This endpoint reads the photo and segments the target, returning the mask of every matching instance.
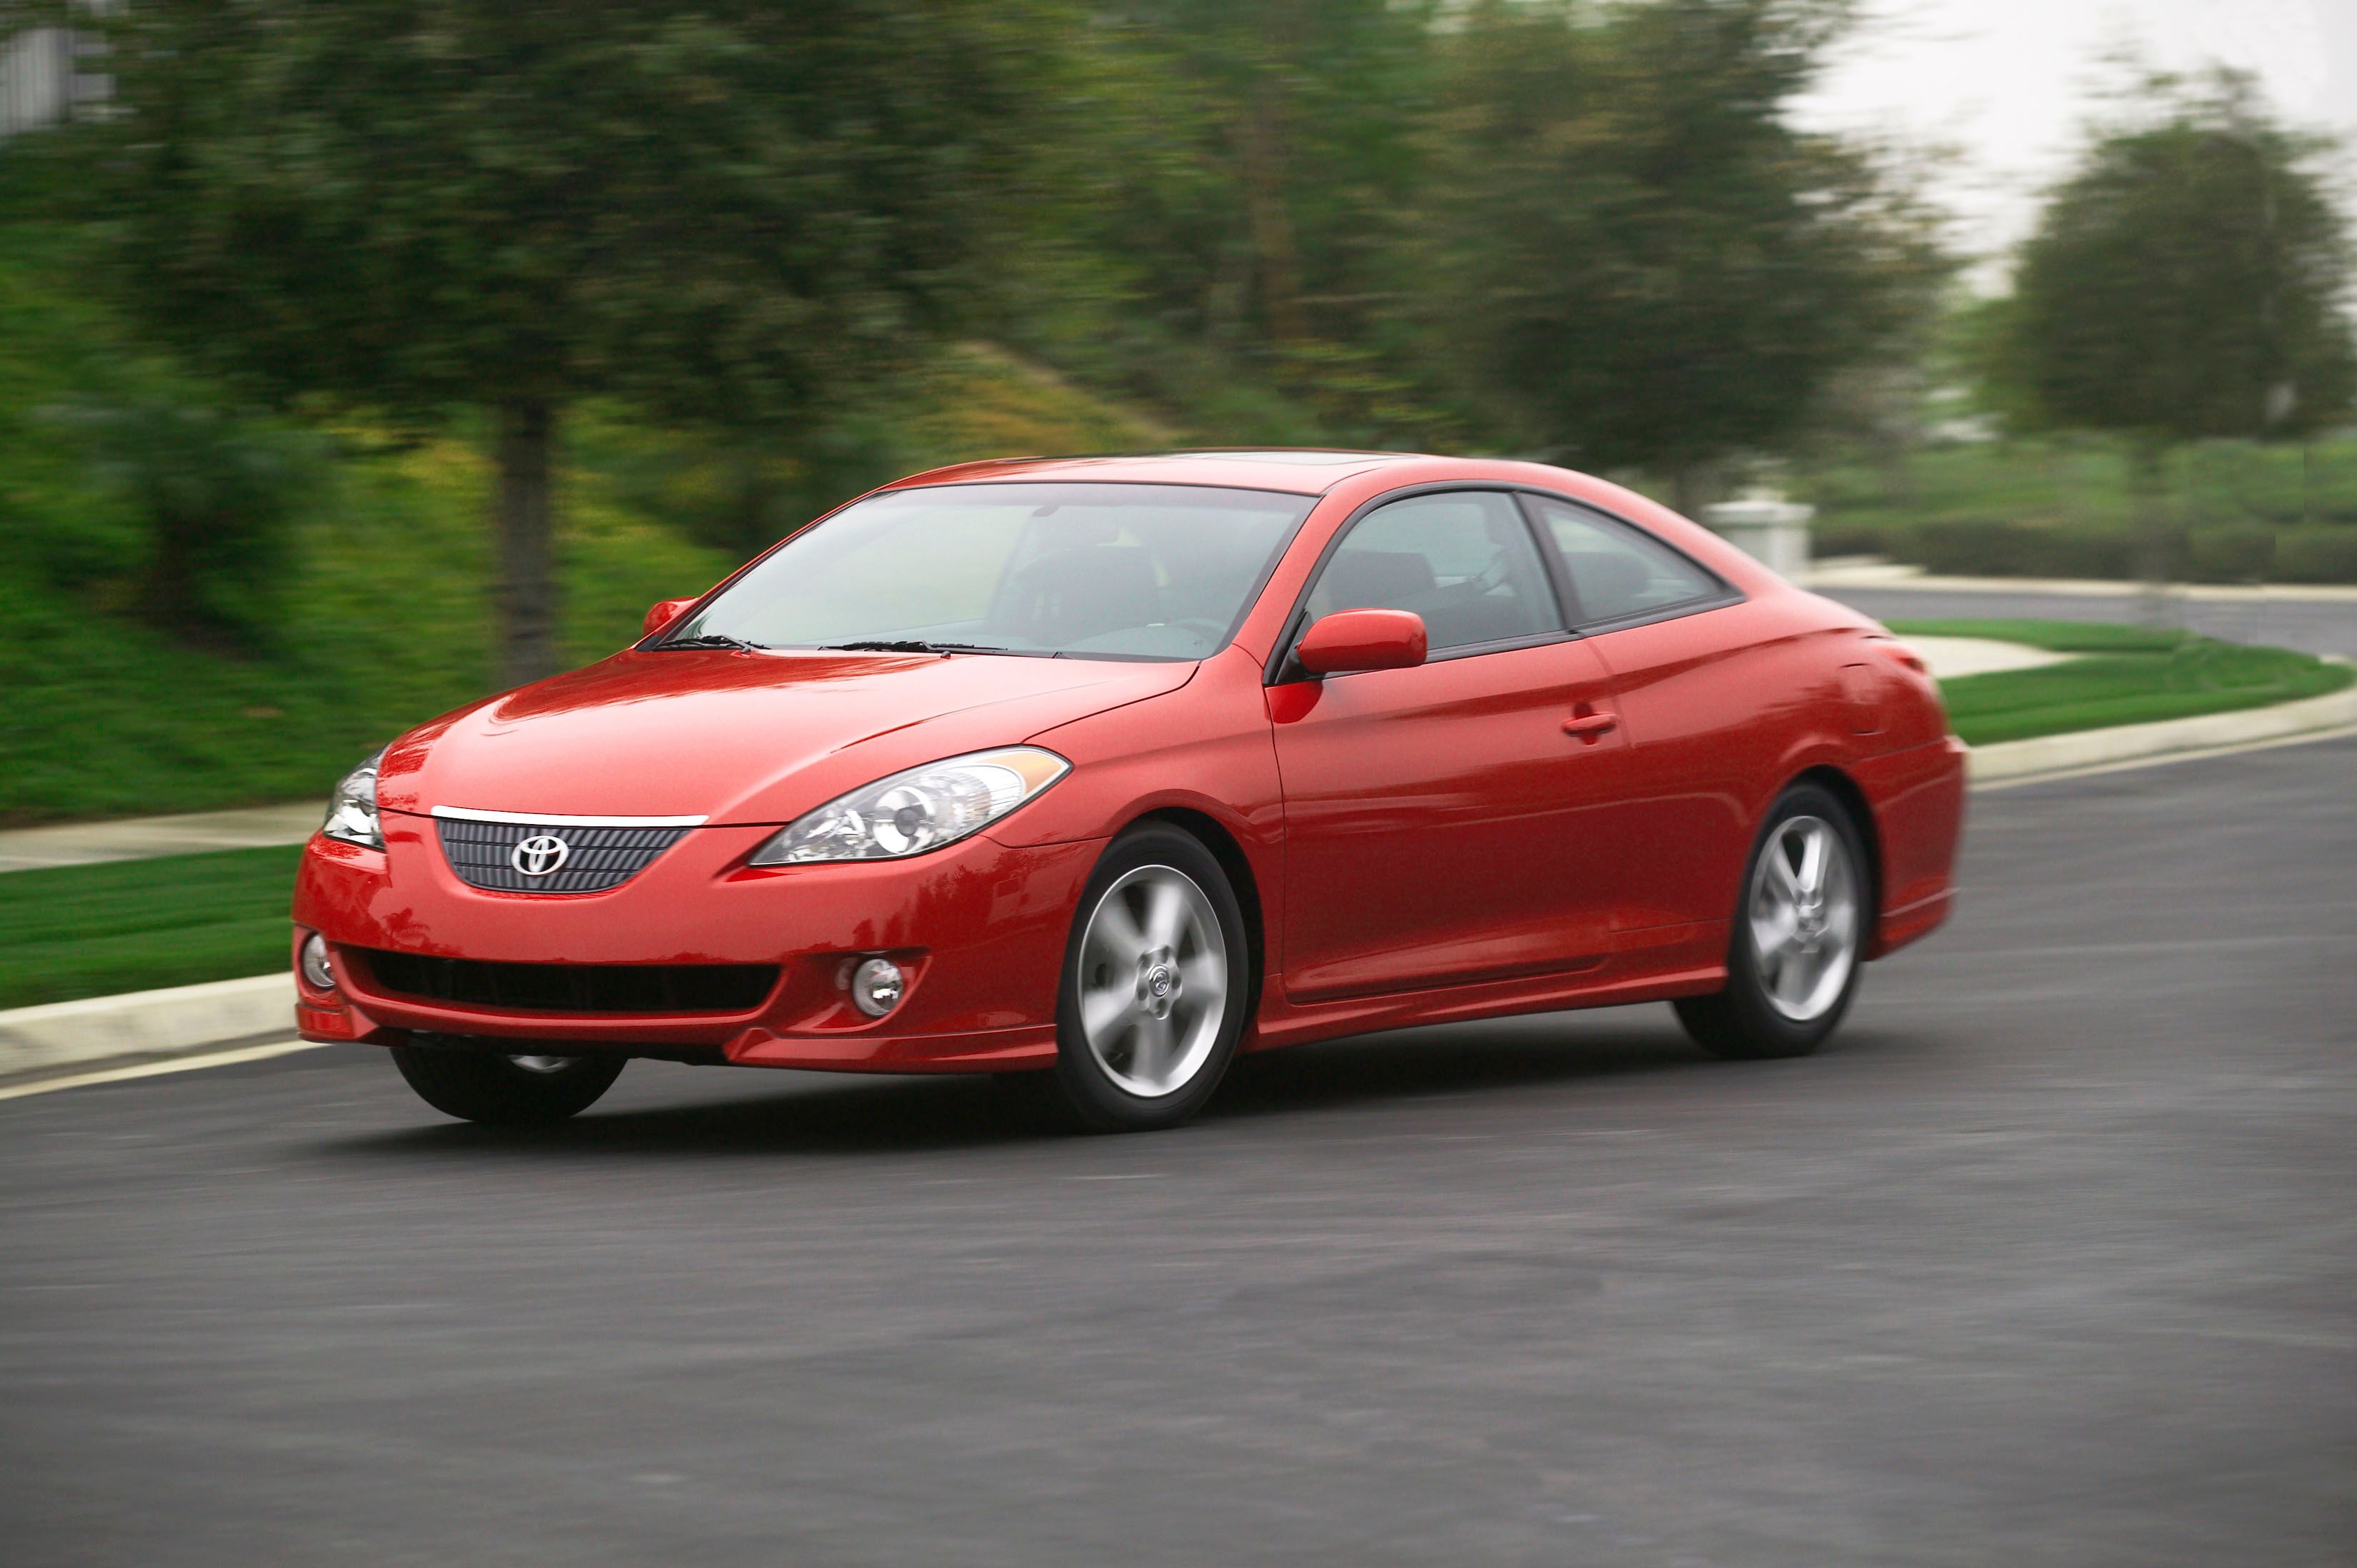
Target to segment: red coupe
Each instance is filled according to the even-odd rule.
[[[1387,454],[1245,451],[963,465],[900,480],[796,533],[699,598],[658,604],[639,643],[587,668],[466,706],[404,735],[343,779],[299,872],[294,954],[305,1038],[381,1044],[431,1105],[486,1122],[561,1119],[594,1102],[632,1057],[810,1069],[1037,1073],[1089,1127],[1167,1127],[1201,1109],[1236,1052],[1435,1021],[1667,999],[1703,1047],[1745,1058],[1803,1054],[1836,1027],[1869,961],[1926,934],[1946,915],[1964,798],[1964,755],[1921,661],[1869,619],[1792,586],[1701,528],[1621,488],[1548,466]]]

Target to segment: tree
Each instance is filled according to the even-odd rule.
[[[1809,418],[1813,399],[1835,372],[1867,360],[1934,302],[1946,271],[1925,209],[1863,152],[1792,126],[1788,113],[1846,16],[1846,6],[1819,0],[1674,0],[1627,7],[1490,2],[1469,13],[1453,38],[1427,220],[1434,337],[1456,358],[1469,394],[1540,444],[1604,467],[1637,466],[1670,473],[1681,510],[1695,510],[1714,462],[1788,440]]]
[[[2019,259],[2013,297],[2000,306],[1989,355],[2001,402],[2018,425],[2118,432],[2130,440],[2147,520],[2147,575],[2158,576],[2163,556],[2156,507],[2168,448],[2202,437],[2298,438],[2341,416],[2357,387],[2357,356],[2341,306],[2351,259],[2345,230],[2310,162],[2325,145],[2287,132],[2266,114],[2246,76],[2222,73],[2194,84],[2158,78],[2147,88],[2159,113],[2097,134],[2077,170],[2054,191]]]
[[[1069,371],[1191,414],[1219,439],[1375,439],[1413,421],[1417,412],[1398,406],[1400,360],[1383,338],[1383,311],[1399,284],[1390,274],[1421,171],[1415,136],[1428,91],[1435,0],[1093,0],[1074,97],[1060,107],[1060,203],[1043,213],[1035,255],[1049,264],[1017,284],[1031,292],[1014,336]]]
[[[1020,171],[1025,112],[1052,62],[1039,13],[992,0],[713,0],[692,10],[646,0],[479,2],[475,0],[141,0],[107,18],[119,105],[86,134],[120,244],[115,280],[139,317],[171,341],[279,401],[314,400],[407,422],[438,421],[458,407],[485,412],[496,460],[502,677],[522,682],[554,670],[551,471],[565,408],[586,394],[617,397],[655,419],[776,424],[819,411],[955,317],[964,272],[991,231],[993,200]]]

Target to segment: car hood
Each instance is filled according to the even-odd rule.
[[[382,807],[418,813],[440,806],[533,814],[699,816],[715,824],[785,822],[838,795],[891,772],[960,753],[1020,742],[1049,727],[1183,687],[1195,663],[1129,662],[1017,657],[633,650],[455,712],[408,734],[386,751],[378,784]]]

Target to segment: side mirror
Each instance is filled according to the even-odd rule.
[[[651,636],[675,621],[681,615],[697,602],[698,596],[662,600],[653,605],[647,612],[642,624],[642,637]]]
[[[1411,612],[1387,609],[1362,608],[1335,612],[1314,623],[1297,644],[1295,657],[1300,667],[1314,676],[1417,666],[1426,661],[1427,636],[1422,618]]]

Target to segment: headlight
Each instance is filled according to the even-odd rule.
[[[377,849],[383,849],[376,797],[378,771],[384,751],[381,748],[344,777],[334,788],[321,832],[326,837]]]
[[[1070,769],[1064,758],[1038,747],[1017,746],[951,758],[895,774],[839,798],[802,817],[769,840],[750,859],[757,865],[899,858],[922,854],[961,840],[1034,797]]]

